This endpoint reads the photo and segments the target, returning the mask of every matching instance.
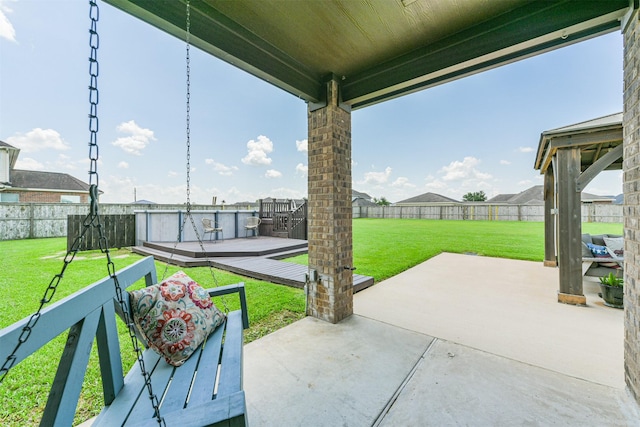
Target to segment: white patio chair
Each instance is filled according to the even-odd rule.
[[[203,236],[204,238],[208,232],[210,235],[210,240],[209,238],[210,241],[213,234],[214,233],[216,233],[216,241],[218,236],[217,232],[218,233],[221,233],[222,237],[222,241],[223,239],[223,228],[221,227],[216,223],[215,223],[210,219],[206,218],[202,218],[202,223],[204,231]]]
[[[248,231],[252,230],[255,236],[258,236],[258,229],[260,222],[261,224],[261,220],[259,217],[251,216],[246,219],[246,220],[244,228],[245,228],[245,237],[247,237],[247,235]]]

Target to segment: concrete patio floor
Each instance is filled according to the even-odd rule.
[[[623,356],[623,311],[605,307],[597,295],[597,284],[585,282],[586,308],[557,304],[558,269],[544,267],[541,263],[445,253],[355,295],[353,316],[335,326],[309,317],[245,346],[244,379],[250,425],[257,426],[508,426],[515,425],[640,426],[640,411],[624,387]]]

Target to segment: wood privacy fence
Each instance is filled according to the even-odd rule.
[[[455,204],[411,207],[407,206],[367,207],[353,206],[353,218],[404,218],[427,219],[528,221],[544,222],[544,207],[540,205],[475,204]],[[67,237],[67,215],[87,215],[89,206],[81,204],[0,203],[0,240],[12,240],[32,238]],[[604,222],[623,223],[623,205],[582,204],[582,222]],[[122,204],[100,204],[101,216],[131,214],[136,210],[159,210],[184,209],[184,205],[144,205]],[[218,206],[204,205],[192,205],[192,210],[220,210]]]
[[[112,215],[101,215],[102,228],[104,237],[106,237],[109,248],[118,248],[134,246],[136,241],[135,214],[114,214]],[[67,218],[67,252],[71,249],[73,243],[83,230],[85,215],[69,215]],[[99,232],[96,227],[90,227],[87,232],[79,248],[80,251],[89,250],[101,249]]]
[[[544,222],[544,205],[523,205],[476,203],[452,204],[435,204],[427,206],[353,206],[353,218],[396,218],[419,219],[454,220],[516,221],[525,221]],[[582,222],[596,222],[623,223],[623,205],[618,205],[593,203],[593,204],[582,204]]]
[[[86,216],[90,210],[87,204],[54,203],[0,203],[0,240],[15,240],[32,238],[67,237],[67,215],[79,215]],[[100,204],[100,216],[112,215],[133,214],[135,210],[178,209],[184,209],[184,205],[166,205],[116,204]],[[192,205],[192,210],[213,209],[212,205]]]

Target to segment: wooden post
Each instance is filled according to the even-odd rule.
[[[556,222],[555,207],[555,201],[556,197],[555,188],[555,179],[552,165],[550,165],[545,172],[544,179],[544,210],[545,240],[545,247],[544,266],[555,267],[557,266],[555,229]]]
[[[562,148],[557,151],[558,180],[559,250],[560,283],[558,297],[558,302],[576,305],[586,305],[586,299],[583,293],[582,278],[581,231],[581,199],[576,187],[576,183],[580,173],[580,148]]]

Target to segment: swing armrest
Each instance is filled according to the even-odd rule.
[[[230,294],[234,293],[238,293],[242,313],[242,317],[243,329],[247,329],[249,325],[248,313],[246,301],[246,297],[244,283],[240,281],[240,283],[222,286],[215,288],[206,289],[211,297],[216,297]]]

